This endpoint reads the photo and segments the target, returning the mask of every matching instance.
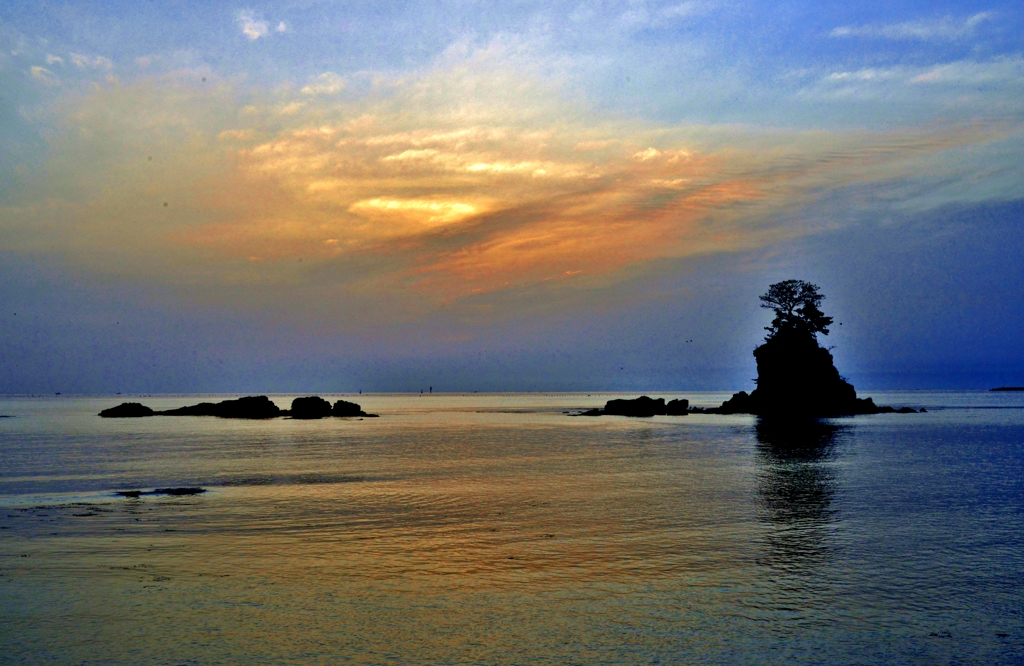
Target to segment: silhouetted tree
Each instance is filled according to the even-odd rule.
[[[768,334],[765,339],[770,340],[781,332],[788,331],[804,331],[812,335],[819,333],[829,335],[828,326],[834,321],[820,310],[820,305],[825,296],[819,293],[817,285],[801,280],[787,280],[770,285],[767,293],[760,297],[761,307],[775,311],[775,318],[767,328]]]

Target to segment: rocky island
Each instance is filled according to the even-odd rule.
[[[682,416],[688,414],[689,401],[685,399],[670,400],[667,404],[663,398],[653,399],[647,396],[642,396],[635,399],[615,399],[608,401],[603,409],[593,409],[582,412],[576,415],[588,416],[616,415],[634,417],[651,417],[657,415]]]
[[[757,366],[757,387],[753,392],[739,391],[718,408],[690,408],[686,399],[668,401],[643,396],[631,400],[617,399],[608,401],[603,409],[592,409],[573,414],[577,416],[617,415],[635,417],[651,417],[657,415],[684,415],[688,413],[749,414],[765,417],[814,418],[886,413],[917,413],[910,407],[896,408],[876,405],[871,398],[858,398],[855,389],[836,369],[831,353],[819,344],[817,334],[828,335],[833,319],[822,312],[820,306],[824,298],[816,285],[800,280],[788,280],[770,285],[768,292],[760,297],[762,307],[774,310],[775,316],[768,328],[765,341],[753,351]]]
[[[266,396],[247,396],[238,399],[221,401],[217,403],[204,402],[169,410],[157,411],[139,403],[129,402],[101,411],[98,416],[105,418],[134,418],[154,416],[213,416],[223,418],[256,419],[268,419],[280,417],[290,417],[294,419],[318,419],[328,417],[377,417],[377,415],[364,412],[358,404],[342,400],[336,401],[333,406],[326,400],[318,396],[310,396],[295,398],[292,402],[291,409],[282,410]]]
[[[823,298],[816,285],[800,280],[787,280],[770,286],[768,292],[760,297],[762,307],[774,310],[775,316],[768,328],[764,343],[753,351],[757,366],[757,388],[749,394],[741,390],[718,408],[702,410],[707,413],[733,414],[746,413],[769,417],[830,417],[884,413],[915,413],[915,409],[904,407],[899,409],[876,405],[871,398],[858,398],[854,387],[839,374],[830,352],[819,344],[817,334],[827,335],[833,319],[822,312],[820,306]]]

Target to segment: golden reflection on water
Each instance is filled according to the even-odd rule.
[[[742,417],[570,418],[560,412],[582,399],[518,397],[424,400],[393,398],[368,407],[385,414],[380,420],[240,423],[214,419],[149,419],[111,423],[91,419],[92,406],[60,437],[25,431],[38,462],[18,469],[3,481],[61,490],[64,478],[90,479],[99,489],[79,500],[9,503],[0,520],[0,637],[12,662],[215,663],[387,663],[658,663],[683,662],[764,663],[781,643],[804,634],[813,655],[851,656],[858,636],[901,629],[870,609],[877,599],[852,607],[842,594],[860,581],[850,540],[842,535],[843,452],[854,431],[848,425],[818,424],[794,430]],[[114,488],[201,484],[210,492],[193,497],[114,498]],[[836,609],[850,624],[838,635]],[[10,444],[10,461],[27,454]]]

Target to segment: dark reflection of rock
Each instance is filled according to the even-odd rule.
[[[171,487],[169,488],[158,488],[152,491],[133,490],[115,491],[116,495],[128,498],[136,499],[144,495],[190,496],[205,493],[206,489],[199,487]]]
[[[759,517],[771,527],[768,533],[766,551],[761,562],[775,569],[798,571],[824,563],[829,557],[829,526],[836,513],[833,503],[836,482],[833,470],[828,463],[834,454],[835,444],[843,431],[841,427],[817,420],[787,421],[760,419],[756,427],[757,446],[759,462],[758,495],[760,506]]]

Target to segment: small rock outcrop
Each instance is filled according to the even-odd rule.
[[[266,396],[248,396],[237,399],[224,401],[217,403],[205,402],[162,411],[156,411],[138,403],[126,403],[101,411],[99,416],[106,418],[133,418],[151,416],[213,416],[223,418],[258,419],[268,419],[284,416],[290,416],[295,419],[318,419],[332,416],[353,417],[377,417],[378,415],[365,413],[358,404],[340,400],[333,405],[318,396],[307,396],[294,399],[290,410],[282,410]]]
[[[669,401],[666,405],[665,415],[674,416],[682,416],[689,413],[689,400],[685,399],[675,399]]]
[[[334,404],[331,410],[331,415],[338,417],[377,417],[377,415],[364,412],[359,404],[343,400],[337,400]]]
[[[139,403],[132,402],[128,402],[102,411],[98,415],[104,418],[135,418],[152,416],[156,414],[152,409]]]
[[[160,412],[153,412],[156,414],[172,416],[214,416],[223,418],[264,419],[274,418],[282,415],[282,410],[266,396],[248,396],[233,400],[228,400],[217,403],[203,403]]]
[[[291,418],[296,419],[319,419],[332,416],[332,408],[329,402],[318,396],[308,396],[304,397],[295,398],[292,402],[290,413]]]
[[[688,414],[689,401],[685,399],[670,400],[667,404],[663,398],[653,399],[647,396],[642,396],[635,399],[615,399],[608,401],[603,409],[594,409],[583,412],[579,415],[588,416],[614,415],[634,417],[651,417],[657,415],[670,415],[675,416]]]
[[[649,417],[659,414],[663,414],[665,410],[665,402],[663,398],[653,399],[647,396],[642,396],[635,399],[614,399],[607,402],[604,409],[604,415],[614,415],[638,417]]]

